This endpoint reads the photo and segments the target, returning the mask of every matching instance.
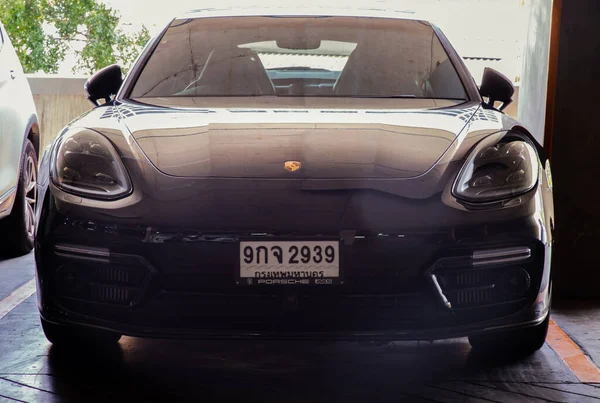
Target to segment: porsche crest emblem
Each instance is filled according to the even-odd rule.
[[[284,164],[284,169],[290,172],[294,172],[299,170],[300,169],[302,164],[301,163],[300,161],[286,161]]]

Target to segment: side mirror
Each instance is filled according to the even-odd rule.
[[[495,102],[503,102],[499,109],[502,112],[512,101],[512,97],[515,90],[511,81],[507,77],[495,70],[486,67],[483,74],[482,83],[480,87],[480,95],[489,99],[488,104],[492,107],[494,107]]]
[[[88,94],[88,98],[94,105],[98,106],[98,100],[104,98],[107,103],[111,101],[111,96],[116,95],[120,88],[123,82],[121,67],[119,65],[113,64],[102,69],[97,72],[85,83],[84,88]]]

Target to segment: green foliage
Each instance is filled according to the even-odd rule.
[[[90,74],[109,64],[118,63],[127,68],[135,59],[141,49],[150,38],[148,30],[144,27],[136,33],[126,33],[118,27],[120,16],[116,11],[96,0],[0,0],[0,19],[7,30],[25,71],[29,73],[41,71],[48,73],[55,73],[68,52],[73,51],[77,57],[76,65],[73,70]]]

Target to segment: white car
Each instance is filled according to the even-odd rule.
[[[30,252],[34,245],[34,235],[36,226],[35,213],[35,206],[37,202],[37,159],[40,141],[40,130],[34,102],[28,82],[4,26],[0,22],[0,250],[11,255],[20,255]]]

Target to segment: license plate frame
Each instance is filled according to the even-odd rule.
[[[340,253],[341,243],[339,238],[315,239],[306,238],[298,239],[281,238],[277,239],[247,239],[241,238],[237,243],[237,262],[235,270],[235,281],[237,285],[246,286],[287,286],[302,285],[306,286],[337,285],[343,284],[343,272]],[[303,256],[306,261],[306,255],[300,255],[303,246],[311,247],[311,261],[307,263],[302,262],[295,264],[291,268],[272,270],[282,272],[292,272],[321,271],[319,263],[315,269],[316,254],[312,256],[315,251],[314,246],[321,246],[322,250],[328,246],[334,247],[335,258],[334,262],[329,264],[329,269],[323,269],[323,276],[306,276],[296,276],[292,274],[288,277],[266,277],[251,275],[252,271],[248,271],[248,263],[245,268],[243,260],[245,258],[243,249],[248,246],[255,247],[261,246],[268,247],[269,252],[273,253],[271,247],[278,246],[282,248],[284,263],[290,266],[290,262],[285,259],[290,257],[290,247],[295,245],[298,249],[297,259],[300,260]],[[307,264],[312,264],[313,270],[307,270]],[[331,267],[332,263],[337,265],[337,271]],[[272,253],[270,258],[277,259]],[[261,250],[262,255],[264,259],[264,250]],[[277,260],[276,265],[280,265]],[[324,264],[329,262],[321,262]]]

